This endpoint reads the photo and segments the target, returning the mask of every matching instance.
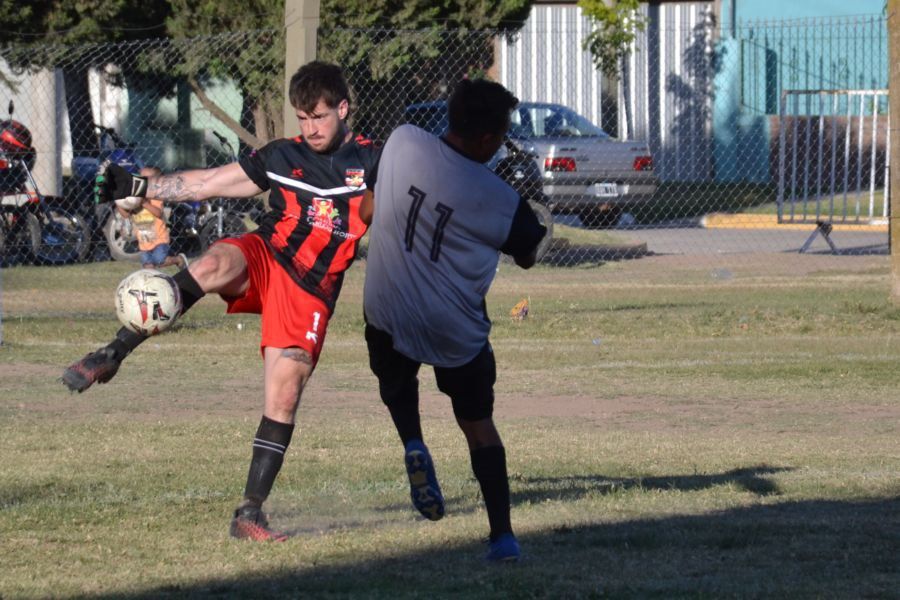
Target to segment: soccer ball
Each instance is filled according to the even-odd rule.
[[[117,288],[115,295],[116,311],[117,317],[125,327],[137,333],[147,336],[154,335],[170,328],[182,310],[182,301],[179,288],[173,279],[161,271],[150,269],[142,269],[132,273],[123,279]]]

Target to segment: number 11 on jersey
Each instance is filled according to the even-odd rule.
[[[410,186],[408,193],[413,199],[407,217],[405,236],[405,247],[408,252],[412,252],[416,226],[422,206],[427,194],[414,186]],[[441,246],[445,228],[451,217],[453,212],[452,208],[438,202],[434,209],[439,215],[436,223],[431,245],[430,258],[431,262],[437,262],[440,256]]]

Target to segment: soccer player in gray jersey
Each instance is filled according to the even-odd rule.
[[[418,403],[418,371],[422,363],[434,366],[438,389],[451,397],[454,415],[468,442],[472,467],[484,497],[490,525],[489,561],[518,560],[521,551],[510,524],[510,497],[504,448],[492,418],[496,372],[494,356],[488,340],[491,324],[486,314],[485,297],[496,271],[500,251],[512,255],[519,266],[529,269],[535,262],[537,245],[546,233],[526,201],[484,165],[503,143],[517,99],[500,84],[484,80],[464,80],[456,87],[449,101],[449,131],[441,139],[409,124],[394,130],[384,147],[377,178],[364,293],[367,341],[371,367],[378,379],[381,397],[389,410],[405,448],[405,458],[413,504],[425,517],[436,521],[444,515],[444,503],[429,451],[423,442]]]

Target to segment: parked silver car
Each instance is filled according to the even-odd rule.
[[[650,200],[659,182],[653,172],[653,161],[647,142],[620,141],[608,135],[599,127],[567,107],[551,103],[521,102],[512,114],[509,136],[521,150],[532,155],[543,175],[543,194],[552,212],[577,214],[586,226],[614,225],[624,208]],[[406,121],[439,135],[447,130],[447,110],[445,101],[409,105],[406,110]]]

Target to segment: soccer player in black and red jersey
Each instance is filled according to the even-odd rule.
[[[185,312],[207,293],[218,293],[227,303],[229,312],[261,313],[262,332],[260,345],[264,364],[264,411],[253,444],[252,457],[243,500],[235,512],[230,531],[233,537],[256,540],[284,540],[287,535],[271,530],[261,506],[269,494],[292,436],[301,393],[316,365],[345,272],[356,256],[359,242],[367,229],[379,153],[370,141],[352,133],[345,122],[349,112],[349,89],[339,67],[317,61],[302,66],[291,79],[289,94],[299,120],[301,137],[274,141],[237,162],[222,167],[141,178],[112,164],[97,180],[97,192],[101,202],[139,195],[171,202],[197,201],[215,197],[249,197],[270,189],[270,210],[262,219],[258,230],[243,236],[221,240],[174,277],[181,292]],[[122,327],[110,343],[68,367],[61,378],[69,390],[81,392],[94,383],[109,382],[123,361],[145,338]]]

